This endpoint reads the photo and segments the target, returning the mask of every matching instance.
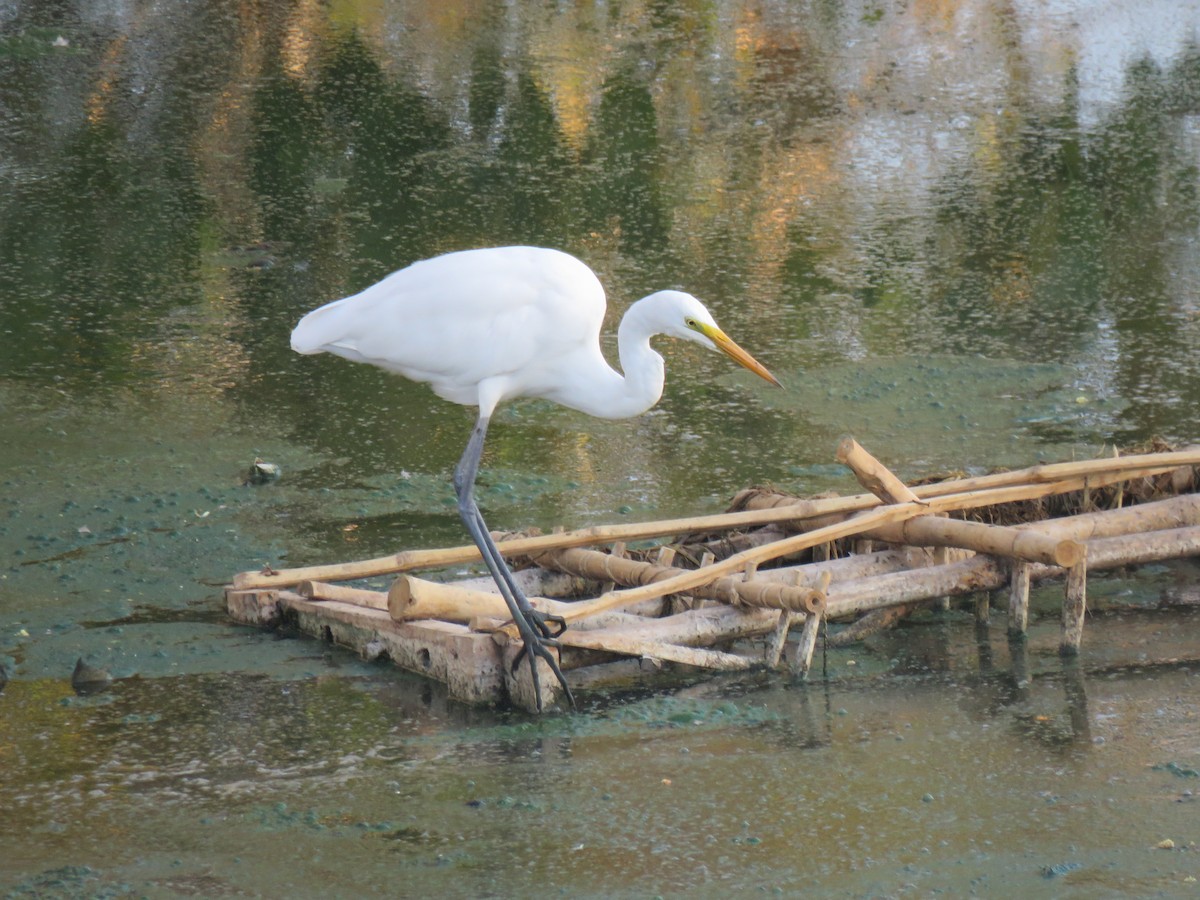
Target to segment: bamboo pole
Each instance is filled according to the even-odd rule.
[[[874,576],[851,582],[834,582],[828,591],[825,615],[830,618],[841,618],[876,609],[944,596],[960,595],[1002,587],[1011,578],[1007,565],[993,557],[978,555],[955,563]],[[1095,539],[1088,543],[1085,559],[1088,571],[1096,571],[1200,554],[1200,525],[1162,531]],[[1030,580],[1040,580],[1064,574],[1061,567],[1025,562]]]
[[[313,581],[303,581],[297,587],[296,592],[306,599],[318,601],[335,601],[348,603],[358,606],[381,610],[388,610],[388,599],[386,593],[359,589]]]
[[[1010,528],[931,516],[923,516],[868,531],[866,536],[891,542],[919,546],[960,547],[984,553],[1020,558],[1067,567],[1075,564],[1083,553],[1083,546],[1075,540],[1053,538],[1037,532],[1023,532]],[[852,469],[860,483],[881,499],[895,503],[920,501],[916,494],[879,461],[849,436],[840,442],[837,452],[837,459]]]
[[[836,459],[852,470],[860,484],[881,500],[892,503],[911,502],[920,502],[920,498],[885,466],[851,437],[847,436],[841,440],[836,451]]]
[[[576,547],[610,543],[617,540],[638,540],[686,533],[711,532],[807,519],[829,514],[857,512],[879,506],[880,500],[869,493],[855,496],[807,500],[776,495],[770,504],[760,500],[753,507],[732,513],[621,525],[599,526],[557,534],[512,539],[501,542],[499,548],[506,557],[562,547]],[[912,491],[921,499],[1027,484],[1080,484],[1074,490],[1178,470],[1186,466],[1200,465],[1200,447],[1188,447],[1177,451],[1043,465],[1015,471],[917,486]],[[240,573],[233,578],[234,589],[290,587],[304,580],[341,581],[470,562],[480,559],[478,550],[473,544],[450,548],[404,551],[396,554],[355,562],[277,570],[270,568]]]
[[[511,615],[502,597],[494,590],[482,590],[466,587],[460,583],[439,583],[404,574],[397,577],[386,594],[377,593],[384,601],[382,608],[387,610],[395,622],[436,619],[467,624],[478,621],[493,620],[501,624],[511,621]],[[620,612],[613,612],[585,625],[597,628],[635,624],[645,621],[642,617]],[[529,598],[531,605],[539,611],[552,615],[561,615],[573,607],[574,603],[533,596]]]
[[[687,570],[669,566],[616,557],[597,551],[573,548],[545,552],[531,556],[530,560],[537,565],[590,579],[615,583],[625,587],[648,585],[710,569]],[[774,581],[741,579],[725,576],[699,585],[689,592],[695,597],[732,604],[774,609],[786,609],[809,613],[817,611],[823,603],[823,592],[819,589],[791,586]]]
[[[868,533],[879,540],[916,546],[955,547],[996,556],[1027,560],[1065,567],[1073,566],[1083,554],[1083,544],[1072,538],[1052,535],[1037,531],[948,518],[918,517],[904,522],[873,529]]]
[[[570,622],[604,611],[623,608],[630,604],[672,593],[691,592],[698,587],[719,577],[743,569],[751,563],[760,563],[798,552],[822,542],[857,535],[876,527],[931,513],[973,508],[1018,500],[1026,500],[1081,489],[1087,478],[1080,476],[1062,481],[1028,485],[1020,484],[985,490],[974,490],[961,494],[951,494],[932,498],[926,503],[909,503],[887,506],[861,513],[849,519],[786,538],[769,545],[749,549],[700,570],[695,570],[655,583],[605,594],[593,600],[577,603],[565,617]]]

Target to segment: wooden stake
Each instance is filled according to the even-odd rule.
[[[1062,637],[1060,645],[1060,653],[1067,656],[1077,654],[1080,646],[1086,613],[1086,596],[1087,562],[1085,554],[1085,558],[1068,570],[1063,608]]]
[[[1027,631],[1028,623],[1030,580],[1032,566],[1026,561],[1014,559],[1010,565],[1011,573],[1009,589],[1008,633],[1010,637],[1024,637]]]
[[[815,614],[806,618],[795,654],[794,671],[806,680],[811,668],[818,633],[824,617],[820,614]]]

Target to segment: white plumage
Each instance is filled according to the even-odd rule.
[[[358,362],[366,362],[429,385],[442,399],[479,407],[478,421],[454,475],[460,513],[509,607],[530,656],[530,667],[539,710],[541,698],[534,656],[544,658],[571,697],[553,654],[553,638],[544,616],[529,605],[495,547],[473,497],[473,486],[490,416],[499,402],[518,397],[542,397],[605,419],[639,415],[659,401],[664,383],[663,359],[650,345],[651,336],[663,334],[689,340],[720,351],[775,385],[779,381],[721,331],[706,308],[690,294],[663,290],[637,301],[627,310],[618,330],[619,373],[605,361],[598,342],[606,308],[604,289],[590,267],[557,249],[506,247],[455,252],[412,264],[355,295],[324,305],[303,317],[292,332],[291,348],[306,355],[325,351]]]

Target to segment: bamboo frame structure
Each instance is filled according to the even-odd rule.
[[[824,622],[857,619],[854,627],[830,635],[830,644],[858,639],[919,605],[1007,587],[1007,628],[1018,639],[1028,630],[1030,584],[1057,576],[1065,579],[1060,650],[1065,655],[1079,654],[1086,617],[1088,572],[1200,553],[1200,494],[1195,494],[1200,448],[1057,464],[909,487],[849,437],[836,452],[871,494],[806,500],[760,491],[739,494],[732,513],[503,539],[498,544],[507,558],[528,567],[518,573],[537,608],[571,625],[558,639],[562,669],[595,673],[609,661],[627,656],[721,671],[781,667],[790,648],[789,668],[802,678],[809,670],[819,629]],[[526,666],[514,673],[512,665],[521,650],[502,600],[486,578],[447,585],[413,573],[477,558],[472,546],[402,553],[353,563],[236,575],[226,594],[231,615],[245,622],[270,623],[288,617],[303,629],[355,647],[366,656],[386,654],[401,666],[438,678],[461,700],[533,705]],[[1105,486],[1142,481],[1163,476],[1180,495],[1116,509],[1006,525],[962,519],[971,512],[1069,494],[1093,497]],[[673,545],[661,545],[644,560],[626,550],[626,542],[664,536],[690,541],[698,534],[704,565],[688,569]],[[835,542],[849,540],[888,545],[884,550],[828,559]],[[338,583],[381,574],[399,574],[386,593]],[[760,655],[730,651],[748,640],[764,641]],[[988,627],[985,596],[975,606],[980,627]],[[744,528],[737,540],[704,538]],[[1134,492],[1122,488],[1117,502],[1128,502]],[[709,549],[734,551],[717,560]],[[566,599],[583,588],[590,598]]]

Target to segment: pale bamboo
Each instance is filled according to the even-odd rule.
[[[382,592],[360,589],[314,581],[303,581],[297,587],[297,593],[309,600],[342,602],[373,609],[388,610],[388,596]]]
[[[906,485],[877,459],[852,438],[847,436],[840,441],[836,453],[836,459],[852,470],[860,484],[881,500],[892,503],[917,502],[921,499]]]
[[[926,516],[911,519],[898,524],[872,529],[869,535],[880,540],[917,546],[957,547],[984,553],[1069,567],[1079,559],[1083,551],[1083,545],[1077,540],[1066,537],[1049,535],[1042,532],[961,520]]]
[[[825,514],[855,512],[879,506],[879,498],[869,494],[813,500],[777,496],[775,503],[731,513],[612,526],[596,526],[569,532],[503,541],[499,547],[506,556],[562,547],[575,547],[699,532],[714,532],[811,518]],[[1081,479],[1073,490],[1176,470],[1181,467],[1200,465],[1200,448],[1190,447],[1179,451],[1035,466],[1027,469],[919,486],[912,490],[921,499],[1022,484],[1067,483],[1071,479]],[[473,544],[451,548],[407,551],[373,559],[339,564],[239,573],[232,582],[235,589],[289,587],[305,580],[340,581],[469,562],[479,559],[479,551]],[[1097,480],[1100,475],[1114,476],[1104,480]]]
[[[723,671],[746,670],[755,667],[756,661],[739,655],[720,651],[695,648],[641,638],[632,635],[598,631],[570,631],[556,638],[562,646],[609,652],[623,655],[643,657]]]
[[[549,551],[531,556],[531,560],[538,565],[595,580],[612,582],[626,587],[646,585],[688,575],[692,570],[616,557],[597,551],[574,548]],[[787,585],[774,581],[742,579],[725,576],[700,585],[690,592],[693,597],[735,604],[775,609],[786,609],[811,613],[819,610],[823,602],[823,592],[819,589]]]
[[[723,575],[743,569],[752,563],[757,564],[806,549],[819,543],[860,534],[873,528],[933,512],[973,508],[1000,503],[1031,499],[1081,489],[1087,478],[1078,477],[1058,482],[1011,486],[935,497],[924,503],[909,503],[883,507],[862,513],[847,520],[789,537],[771,544],[749,549],[705,568],[641,587],[607,593],[593,600],[576,604],[566,616],[569,622],[604,611],[622,608],[630,604],[672,593],[688,592]]]
[[[444,583],[434,582],[403,573],[396,578],[386,594],[378,594],[385,600],[382,608],[388,610],[394,622],[433,619],[463,623],[490,620],[502,624],[512,619],[503,597],[493,590],[474,589],[459,583]],[[529,598],[531,605],[539,611],[553,615],[561,615],[573,607],[574,603],[533,596]],[[642,617],[616,612],[590,624],[599,627],[634,624],[645,621]]]

